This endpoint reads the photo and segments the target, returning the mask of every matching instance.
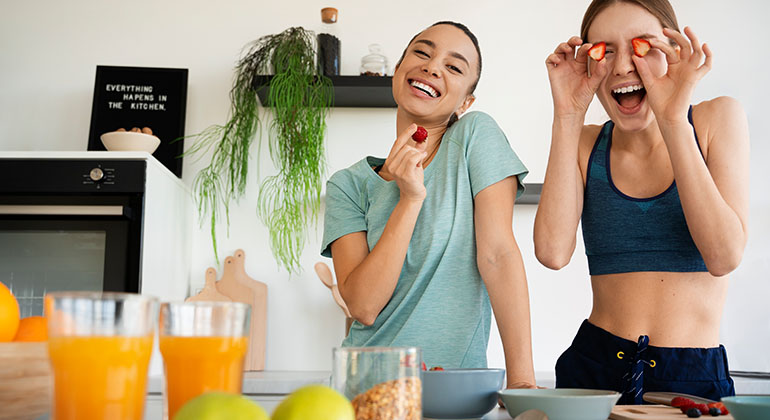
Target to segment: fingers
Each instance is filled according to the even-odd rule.
[[[407,145],[406,144],[396,156],[391,163],[391,170],[402,177],[408,174],[416,167],[421,166],[423,160],[426,156],[426,152],[418,150],[414,147]]]
[[[643,84],[649,93],[655,83],[656,77],[652,73],[647,62],[644,58],[638,57],[634,55],[631,58],[641,79]]]
[[[398,153],[409,140],[414,133],[415,133],[417,129],[417,125],[413,123],[405,130],[401,133],[399,135],[395,141],[388,156],[388,159],[395,157]]]
[[[575,56],[575,61],[579,63],[585,63],[588,59],[588,52],[593,45],[594,44],[586,43],[588,44],[583,44],[577,51],[576,58]]]
[[[692,47],[689,40],[681,33],[674,30],[667,28],[663,28],[663,34],[668,37],[673,39],[680,48],[679,56],[682,61],[688,61],[692,54]]]
[[[659,49],[661,51],[665,54],[668,64],[677,64],[681,61],[679,52],[672,46],[667,42],[662,41],[654,38],[649,38],[648,40],[653,48]]]
[[[703,73],[703,75],[712,69],[712,60],[713,54],[708,45],[704,43],[702,47],[704,53],[706,58],[704,63],[698,70],[698,71]]]

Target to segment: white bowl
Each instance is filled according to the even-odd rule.
[[[157,149],[160,144],[160,140],[157,136],[142,133],[132,132],[120,132],[116,131],[102,134],[101,137],[102,142],[108,151],[144,151],[151,154]]]

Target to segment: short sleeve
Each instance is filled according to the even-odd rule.
[[[474,197],[482,190],[510,176],[517,176],[518,183],[516,197],[520,196],[524,191],[523,180],[528,173],[528,170],[518,157],[511,147],[506,136],[493,118],[486,114],[479,112],[475,112],[462,119],[473,117],[463,129],[463,135],[467,142],[466,155],[472,191]]]
[[[332,257],[331,253],[330,244],[341,237],[347,234],[367,230],[364,210],[355,197],[361,194],[356,194],[356,189],[354,184],[346,181],[343,177],[338,176],[331,179],[327,182],[326,195],[326,203],[324,221],[324,230],[321,251],[321,255],[327,257]]]

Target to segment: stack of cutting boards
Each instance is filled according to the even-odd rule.
[[[610,419],[619,420],[685,420],[690,417],[682,413],[680,409],[668,406],[660,405],[617,405],[611,410]],[[734,420],[731,414],[715,417],[706,414],[701,416],[700,419],[713,418],[724,420]]]
[[[217,271],[213,268],[208,268],[206,272],[206,282],[202,291],[197,295],[190,297],[186,301],[231,301],[245,303],[251,306],[250,332],[248,352],[246,356],[245,365],[245,371],[259,371],[264,370],[265,363],[267,302],[267,285],[251,278],[247,275],[244,268],[245,252],[239,249],[231,256],[225,258],[222,278],[217,282]]]

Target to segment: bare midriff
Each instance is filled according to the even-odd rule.
[[[589,322],[619,337],[634,341],[641,335],[649,335],[650,345],[661,347],[686,347],[707,348],[719,346],[719,328],[728,285],[728,277],[715,277],[707,272],[687,273],[659,272],[637,272],[592,276],[593,307]]]

